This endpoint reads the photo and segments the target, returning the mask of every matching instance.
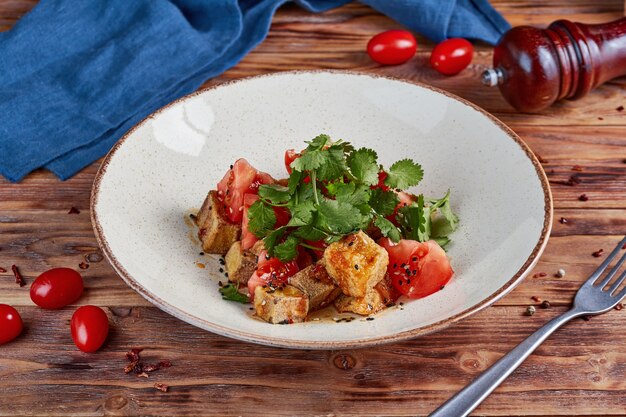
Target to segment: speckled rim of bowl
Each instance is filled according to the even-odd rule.
[[[374,346],[415,338],[439,331],[491,305],[507,294],[523,280],[537,263],[548,242],[553,220],[553,200],[547,177],[539,161],[527,144],[505,124],[494,116],[471,102],[441,89],[415,81],[357,71],[343,70],[295,70],[270,73],[230,80],[192,93],[182,97],[157,110],[129,130],[113,147],[106,155],[95,177],[90,199],[90,212],[93,229],[98,243],[109,262],[120,277],[134,290],[150,302],[169,314],[195,326],[223,336],[263,345],[296,349],[344,349]],[[171,305],[141,286],[124,267],[113,254],[105,237],[98,216],[97,208],[101,181],[106,172],[109,163],[117,151],[134,131],[161,112],[178,103],[213,89],[226,87],[232,84],[257,78],[299,74],[315,74],[326,73],[382,78],[414,85],[439,93],[459,102],[483,114],[502,130],[506,135],[520,146],[532,163],[544,193],[544,221],[540,237],[530,255],[516,274],[499,289],[486,298],[460,313],[429,325],[387,336],[362,339],[346,342],[321,341],[317,342],[303,341],[264,336],[227,328],[200,318]]]

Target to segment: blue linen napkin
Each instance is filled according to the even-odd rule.
[[[201,86],[204,81],[223,72],[237,63],[266,36],[275,10],[289,0],[118,0],[96,1],[43,0],[10,30],[0,34],[0,173],[11,181],[18,181],[34,169],[45,167],[62,179],[66,179],[105,154],[125,132],[155,110]],[[434,41],[440,41],[449,37],[461,37],[481,40],[494,44],[510,25],[484,0],[363,0],[363,2]],[[345,4],[350,0],[296,0],[297,4],[311,12],[320,12]]]

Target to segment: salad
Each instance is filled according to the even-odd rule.
[[[368,316],[393,305],[401,295],[411,299],[422,298],[443,289],[454,273],[444,249],[450,242],[449,235],[457,228],[458,218],[451,210],[449,190],[441,199],[408,193],[404,190],[419,184],[423,176],[422,166],[410,159],[403,159],[386,168],[379,164],[376,151],[365,148],[356,149],[350,143],[322,134],[309,141],[302,151],[286,150],[285,165],[289,177],[278,180],[254,168],[244,158],[235,161],[215,189],[210,191],[196,217],[199,238],[204,252],[223,255],[229,284],[220,288],[223,299],[245,303],[252,302],[257,316],[270,323],[288,324],[305,321],[310,313],[332,305],[339,312]]]

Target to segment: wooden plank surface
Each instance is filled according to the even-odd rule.
[[[266,72],[318,68],[353,69],[425,82],[467,98],[495,114],[522,136],[540,157],[552,183],[555,207],[555,224],[547,249],[530,277],[496,305],[443,332],[414,340],[375,348],[331,352],[286,350],[252,345],[207,333],[159,311],[126,286],[105,261],[92,262],[83,273],[87,290],[79,303],[101,305],[108,311],[114,329],[104,349],[92,355],[76,351],[68,334],[72,307],[50,313],[33,306],[26,288],[15,286],[10,272],[0,274],[0,302],[16,305],[28,325],[22,337],[0,349],[0,415],[194,415],[209,414],[246,415],[425,415],[531,332],[567,308],[577,287],[599,262],[590,253],[612,247],[626,231],[626,117],[615,108],[626,104],[626,78],[611,81],[578,102],[563,102],[537,115],[518,114],[493,90],[480,86],[479,75],[491,60],[491,47],[477,44],[477,56],[469,69],[450,79],[437,74],[426,65],[432,44],[419,36],[420,52],[406,65],[381,69],[371,62],[363,50],[370,35],[397,25],[365,6],[352,4],[320,15],[311,15],[290,4],[278,12],[267,40],[235,67],[206,85]],[[476,411],[476,415],[503,416],[626,415],[626,309],[586,320],[576,320],[552,337]],[[35,172],[18,185],[0,179],[0,268],[17,264],[28,281],[52,266],[76,267],[90,254],[100,254],[89,221],[89,192],[98,163],[93,164],[67,182],[58,182],[49,172]],[[622,0],[498,1],[492,3],[513,24],[546,25],[559,18],[601,23],[624,15]],[[124,374],[124,354],[130,347],[145,347],[146,361],[171,360],[175,365],[146,379]],[[0,0],[0,30],[7,30],[35,4],[35,0]],[[539,309],[533,317],[522,315],[534,296],[551,301],[552,309]],[[155,381],[171,385],[170,393],[161,393],[152,387]],[[573,187],[558,183],[576,174],[581,183]],[[563,278],[553,276],[560,267],[567,271]],[[78,207],[80,214],[68,215],[69,207]],[[590,198],[583,202],[577,198],[584,193]]]

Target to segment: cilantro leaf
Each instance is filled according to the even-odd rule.
[[[258,193],[259,197],[265,200],[267,200],[274,204],[278,204],[286,202],[290,199],[290,188],[277,184],[264,184],[259,186]]]
[[[432,213],[438,208],[440,212],[449,224],[449,226],[452,231],[456,229],[458,222],[458,218],[452,211],[450,203],[450,190],[448,190],[445,196],[438,200],[434,199],[429,200],[431,204],[430,208]]]
[[[377,164],[377,155],[375,151],[365,148],[361,148],[349,154],[348,163],[351,172],[354,177],[363,183],[369,185],[373,185],[378,183],[378,176],[379,168]]]
[[[308,151],[321,150],[330,140],[330,139],[329,135],[325,134],[320,134],[314,138],[310,141],[304,141],[309,144],[306,150]]]
[[[405,159],[396,162],[391,166],[387,172],[388,176],[385,180],[386,185],[392,188],[405,189],[418,184],[423,177],[423,171],[421,166],[410,159]]]
[[[230,301],[233,301],[241,303],[246,304],[250,302],[249,297],[239,292],[236,287],[231,284],[228,284],[218,289],[222,296],[222,299]]]
[[[431,221],[430,210],[424,207],[424,196],[420,194],[417,199],[417,203],[412,205],[400,208],[398,212],[398,218],[405,238],[416,240],[422,242],[424,242],[430,239],[431,229]]]
[[[396,193],[392,191],[384,191],[379,188],[377,188],[371,191],[371,195],[369,203],[373,210],[378,214],[382,216],[386,216],[390,215],[394,212],[395,208],[399,203],[399,199]]]
[[[295,227],[308,225],[312,223],[313,215],[315,208],[313,202],[310,200],[299,203],[290,210],[291,214],[291,218],[287,224],[287,226],[293,226]]]
[[[309,171],[318,169],[326,160],[325,156],[321,150],[317,150],[309,151],[307,150],[298,158],[293,161],[290,166],[293,170],[302,172],[305,171]]]
[[[279,239],[282,237],[286,230],[285,226],[277,228],[279,229],[274,230],[266,236],[263,240],[264,246],[271,257],[274,253],[274,248]]]
[[[292,172],[289,177],[288,182],[288,187],[290,194],[294,194],[304,176],[305,175],[301,172],[292,170]]]
[[[385,218],[378,215],[374,220],[374,225],[380,229],[383,236],[389,237],[393,242],[397,242],[401,239],[401,235],[399,230],[392,222]]]
[[[317,178],[320,180],[333,180],[342,177],[346,171],[347,167],[342,146],[333,145],[327,149],[319,151],[324,157],[324,161],[317,171]]]
[[[287,262],[292,260],[296,258],[298,254],[297,247],[300,241],[296,236],[290,235],[285,241],[279,244],[274,247],[274,256],[282,262]]]
[[[357,230],[364,227],[364,218],[359,209],[350,204],[324,198],[320,203],[318,210],[317,226],[334,234],[346,234]]]
[[[258,237],[261,238],[273,230],[276,221],[276,217],[273,208],[259,200],[253,203],[248,210],[248,230]]]
[[[316,241],[327,238],[328,234],[327,233],[311,225],[307,225],[299,228],[293,233],[296,236],[309,241]]]

